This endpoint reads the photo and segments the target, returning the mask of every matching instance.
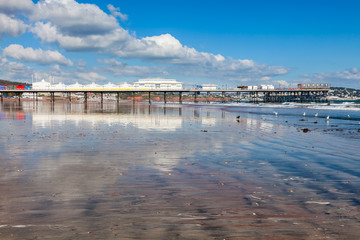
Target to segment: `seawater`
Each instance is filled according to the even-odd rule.
[[[220,104],[194,105],[130,103],[92,103],[87,105],[76,103],[18,102],[3,102],[0,109],[0,238],[105,239],[322,239],[359,239],[360,201],[359,113],[357,104],[330,105],[316,104]]]

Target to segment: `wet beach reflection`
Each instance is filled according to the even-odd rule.
[[[360,234],[359,227],[359,170],[358,143],[353,139],[339,138],[335,135],[326,135],[315,131],[307,133],[300,132],[294,127],[263,120],[259,117],[252,118],[244,117],[236,119],[236,114],[216,108],[197,106],[142,104],[91,103],[87,105],[63,103],[25,102],[21,104],[5,103],[1,106],[0,125],[1,129],[0,186],[0,239],[177,239],[356,239]]]

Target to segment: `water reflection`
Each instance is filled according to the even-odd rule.
[[[7,238],[21,239],[42,236],[49,238],[56,236],[62,239],[84,238],[115,239],[137,238],[144,239],[171,239],[179,237],[191,239],[257,238],[271,236],[278,239],[303,239],[316,234],[326,237],[330,228],[333,238],[355,239],[359,235],[358,222],[359,210],[357,202],[360,186],[358,147],[353,140],[328,136],[324,142],[323,135],[311,132],[306,134],[274,120],[268,121],[262,117],[250,118],[243,113],[238,120],[235,114],[223,111],[219,108],[191,106],[146,104],[92,104],[40,103],[25,102],[20,105],[7,103],[0,106],[0,151],[0,181],[1,204],[0,213],[0,233]],[[19,231],[19,224],[24,227]]]

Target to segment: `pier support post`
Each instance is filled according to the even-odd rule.
[[[197,103],[198,102],[197,99],[198,92],[196,90],[195,92],[195,97],[194,102]]]
[[[117,104],[119,104],[120,97],[120,93],[118,91],[117,93]]]
[[[87,92],[84,92],[84,101],[86,105],[87,103],[87,99],[88,97]]]
[[[101,97],[101,106],[103,103],[103,92],[100,93]]]
[[[20,104],[21,100],[21,93],[18,93],[18,101]]]
[[[164,104],[168,103],[167,102],[166,96],[166,92],[164,92]]]
[[[68,92],[68,99],[70,103],[71,101],[71,92]]]
[[[210,103],[210,97],[209,99],[210,93],[211,92],[207,92],[207,103]]]
[[[54,92],[50,92],[50,96],[51,100],[50,100],[53,104],[55,101],[55,99]]]
[[[225,101],[225,92],[222,92],[222,101],[220,102],[224,103]]]
[[[134,103],[135,105],[135,92],[132,92],[133,105]]]
[[[4,93],[2,91],[1,96],[1,103],[3,103],[3,97]]]
[[[151,103],[151,92],[149,90],[148,95],[148,99],[149,97],[148,101],[150,105]]]
[[[182,92],[179,92],[179,103],[182,104]]]

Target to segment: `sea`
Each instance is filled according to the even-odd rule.
[[[110,102],[73,103],[65,102],[25,101],[20,103],[13,101],[0,104],[0,239],[355,239],[360,238],[360,104],[355,102],[259,104],[251,103],[179,103]]]

